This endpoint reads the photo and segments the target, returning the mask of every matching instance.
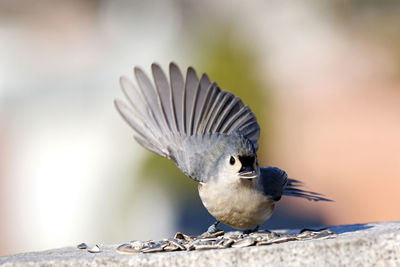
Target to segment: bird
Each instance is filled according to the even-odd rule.
[[[198,77],[193,67],[188,67],[185,78],[177,65],[173,61],[169,65],[169,79],[158,64],[152,63],[151,68],[153,82],[140,67],[134,67],[133,71],[137,85],[124,75],[120,79],[120,85],[127,102],[118,99],[114,100],[115,107],[123,118],[135,132],[134,139],[143,147],[161,156],[172,160],[182,172],[192,179],[198,182],[198,192],[203,205],[216,220],[206,231],[212,233],[218,231],[217,226],[221,222],[234,228],[251,232],[258,230],[260,225],[270,217],[274,210],[275,204],[283,195],[303,198],[314,201],[332,201],[321,194],[301,189],[303,183],[298,180],[289,178],[285,171],[275,166],[259,167],[257,152],[259,145],[260,127],[253,112],[240,98],[228,91],[220,89],[216,82],[212,82],[205,73]]]

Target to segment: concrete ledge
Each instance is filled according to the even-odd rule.
[[[79,250],[75,246],[38,252],[33,252],[13,255],[0,258],[0,266],[126,266],[246,266],[258,266],[262,265],[279,266],[315,266],[332,265],[337,266],[341,265],[384,266],[400,266],[400,222],[387,222],[383,223],[377,223],[328,227],[339,235],[334,239],[299,241],[291,241],[286,243],[240,248],[233,248],[214,250],[168,252],[145,254],[126,255],[116,254],[117,245],[102,245],[100,253],[90,253],[85,250]]]

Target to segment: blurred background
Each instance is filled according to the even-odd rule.
[[[152,154],[139,146],[132,138],[133,133],[113,107],[113,98],[122,97],[118,78],[123,74],[132,77],[132,66],[139,65],[149,73],[151,62],[158,62],[165,69],[170,61],[178,63],[183,71],[190,64],[200,73],[207,72],[212,80],[241,97],[255,112],[261,127],[260,164],[280,166],[292,177],[304,181],[308,189],[323,193],[336,201],[332,203],[316,203],[290,198],[280,201],[274,214],[262,227],[270,229],[307,227],[395,220],[400,220],[400,81],[400,2],[396,1],[228,1],[188,1],[180,0],[158,1],[100,0],[72,1],[36,0],[1,0],[0,5],[0,255],[88,243],[120,243],[132,240],[171,237],[177,230],[194,235],[203,232],[214,220],[202,205],[198,196],[196,183],[183,176],[172,162]]]

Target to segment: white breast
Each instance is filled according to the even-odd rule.
[[[215,182],[209,182],[205,184],[199,184],[199,195],[204,205],[211,214],[218,220],[235,228],[242,229],[248,229],[261,224],[270,217],[274,209],[274,202],[267,197],[260,191],[256,189],[254,185],[256,181],[240,181],[238,178],[237,182],[230,184],[222,184]]]

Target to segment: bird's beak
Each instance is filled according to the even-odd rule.
[[[241,172],[239,173],[239,177],[242,179],[253,179],[257,178],[257,175],[255,171],[251,171],[253,172]]]
[[[243,179],[253,179],[258,177],[256,176],[258,176],[256,171],[251,167],[246,167],[242,169],[239,172],[239,177]]]

